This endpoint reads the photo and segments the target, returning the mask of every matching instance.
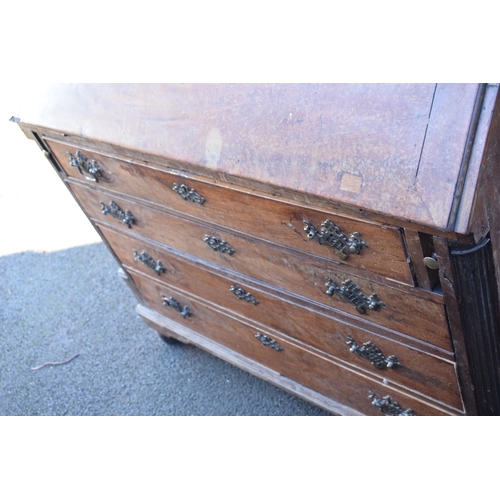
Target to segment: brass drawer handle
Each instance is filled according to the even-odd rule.
[[[236,251],[226,243],[227,242],[216,237],[211,237],[206,234],[203,241],[207,243],[214,251],[219,251],[222,253],[227,253],[232,256]]]
[[[129,210],[123,211],[115,202],[111,201],[110,202],[109,206],[102,202],[100,202],[102,208],[102,212],[105,216],[109,213],[114,217],[120,220],[129,228],[136,222],[134,217]]]
[[[230,290],[238,299],[247,301],[255,305],[259,305],[259,301],[257,301],[253,295],[247,292],[243,289],[240,287],[235,286],[237,285],[231,285]]]
[[[162,295],[163,305],[169,307],[173,308],[175,310],[184,318],[188,316],[192,316],[191,312],[187,306],[181,306],[180,304],[175,298],[171,297],[168,298]]]
[[[303,221],[305,225],[304,230],[307,234],[308,239],[316,239],[321,245],[328,244],[335,250],[336,254],[341,260],[345,260],[348,258],[348,254],[360,254],[363,247],[368,247],[368,245],[361,237],[359,232],[352,233],[348,239],[343,233],[342,235],[341,230],[338,226],[328,219],[323,223],[321,225],[322,229],[320,233],[311,223],[304,219]]]
[[[183,183],[179,185],[174,183],[173,187],[173,191],[179,194],[184,200],[188,200],[199,203],[201,206],[205,202],[205,198],[200,195],[193,189],[184,184]]]
[[[340,287],[332,280],[329,278],[324,278],[327,280],[325,284],[327,288],[326,294],[330,296],[337,295],[342,299],[353,304],[356,310],[361,314],[366,314],[367,309],[377,311],[382,307],[387,305],[381,301],[380,301],[377,294],[372,294],[368,297],[365,296],[357,285],[349,279],[342,282],[342,286]]]
[[[387,368],[395,368],[399,366],[402,366],[395,355],[391,355],[386,358],[377,346],[371,342],[366,342],[360,347],[349,335],[347,343],[350,347],[350,352],[354,353],[363,358],[368,360],[376,369],[381,370]]]
[[[283,351],[283,347],[280,345],[274,340],[273,340],[268,336],[264,334],[257,333],[255,336],[263,345],[271,348],[279,352],[279,351]]]
[[[159,275],[162,273],[166,272],[166,268],[163,265],[159,259],[156,263],[154,260],[147,252],[143,251],[139,254],[135,249],[134,251],[134,259],[136,262],[140,261],[152,269],[155,273]]]
[[[385,396],[380,400],[374,393],[370,391],[369,394],[369,398],[372,399],[372,405],[378,407],[384,415],[389,416],[415,416],[415,412],[411,409],[403,409],[393,398],[389,396]]]
[[[101,168],[97,164],[96,160],[88,160],[86,156],[81,153],[80,151],[76,151],[75,156],[72,153],[68,152],[70,165],[78,169],[81,175],[88,180],[94,182],[98,182],[98,178],[102,177],[103,173]]]

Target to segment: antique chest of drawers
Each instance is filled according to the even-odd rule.
[[[498,203],[500,179],[498,86],[473,84],[366,85],[228,84],[61,84],[40,88],[16,120],[29,138],[35,140],[120,264],[120,273],[138,298],[137,314],[166,340],[191,343],[338,415],[491,415],[500,413],[499,277],[500,223]]]

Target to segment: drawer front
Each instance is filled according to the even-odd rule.
[[[461,410],[462,404],[454,364],[416,350],[350,324],[339,314],[333,317],[325,315],[297,305],[291,300],[285,301],[251,284],[243,279],[232,279],[199,267],[153,244],[131,238],[100,225],[101,231],[119,259],[128,269],[136,270],[161,280],[169,285],[221,306],[272,329],[280,331],[307,344],[370,372],[375,376],[416,390]],[[390,356],[395,356],[400,365],[389,368],[383,364],[391,361]],[[158,274],[151,262],[157,265],[159,260],[165,271]],[[150,262],[135,258],[144,252],[151,258]],[[352,353],[347,343],[350,339],[355,342]],[[383,358],[374,358],[377,347],[381,352]],[[371,352],[373,364],[366,356]],[[362,347],[369,341],[372,345]],[[360,347],[355,349],[355,343]]]
[[[286,336],[255,329],[247,324],[203,304],[166,286],[134,273],[129,273],[149,306],[163,315],[223,345],[236,352],[268,367],[293,380],[367,415],[382,415],[381,410],[373,405],[369,395],[372,391],[380,400],[385,396],[391,396],[405,410],[411,408],[418,415],[445,415],[454,413],[428,404],[394,388],[389,384],[382,384],[354,371],[301,348]],[[175,300],[179,306],[164,305],[162,296],[171,304]]]
[[[155,203],[186,214],[259,238],[335,261],[342,261],[349,267],[369,270],[408,284],[413,283],[400,231],[395,228],[357,221],[325,213],[190,179],[145,166],[82,149],[78,149],[89,161],[94,160],[103,173],[97,179],[99,186]],[[89,174],[70,165],[68,151],[76,158],[76,147],[47,139],[48,145],[68,175],[80,179],[85,179]],[[327,219],[332,221],[349,240],[351,234],[358,233],[367,246],[350,239],[360,254],[340,251],[342,239],[332,233],[331,240],[338,248],[325,243],[326,235],[320,236],[323,230],[322,225]],[[196,192],[190,195],[183,191],[184,198],[173,190],[174,185],[185,185]],[[317,238],[308,239],[308,234],[315,234],[313,229],[305,231],[304,220],[308,221],[319,233]]]
[[[273,285],[341,310],[364,318],[379,324],[399,331],[446,349],[451,349],[443,305],[369,280],[339,272],[338,266],[325,261],[320,264],[267,245],[218,230],[162,212],[145,207],[122,198],[112,198],[123,212],[129,212],[135,217],[135,224],[130,227],[130,233],[142,236],[256,279],[265,281]],[[363,313],[357,311],[354,303],[326,293],[329,288],[325,284],[327,278],[340,286],[347,280],[353,280],[366,298],[376,295],[385,305],[376,310],[365,309]],[[108,197],[97,191],[70,183],[71,188],[91,218],[120,228],[126,227],[120,219],[102,213],[101,205]],[[219,243],[226,241],[231,247],[219,246],[219,250],[213,250],[209,243],[213,243],[212,237],[218,238]],[[234,253],[230,254],[227,248],[234,249]]]

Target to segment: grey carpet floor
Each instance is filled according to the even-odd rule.
[[[0,414],[5,415],[324,415],[323,411],[193,346],[166,344],[134,314],[136,300],[126,285],[117,275],[117,263],[102,243],[98,243],[49,253],[23,252],[0,258],[0,294],[2,298],[0,310]],[[30,369],[49,361],[65,361],[76,354],[80,355],[65,365],[48,366],[34,371]]]

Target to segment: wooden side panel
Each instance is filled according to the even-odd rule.
[[[481,168],[478,181],[475,187],[474,200],[468,228],[474,235],[478,243],[489,235],[492,243],[493,259],[498,291],[500,295],[500,181],[500,97],[498,93],[498,86],[490,89],[489,102],[489,124],[488,136],[481,158]],[[468,214],[464,213],[464,217]]]
[[[480,415],[500,415],[500,310],[491,240],[488,238],[481,244],[471,249],[455,249],[451,251],[451,260],[457,293],[457,300],[464,333],[464,339],[477,408]]]
[[[460,309],[457,297],[457,284],[456,286],[450,256],[450,252],[448,241],[441,237],[433,236],[434,244],[439,264],[439,274],[445,300],[447,314],[457,365],[457,373],[459,380],[465,408],[468,415],[477,415],[477,411],[474,394],[474,388],[472,388],[469,361],[466,350],[465,332],[462,323]]]
[[[495,192],[498,188],[498,170],[499,158],[498,137],[500,133],[500,110],[497,102],[499,85],[486,85],[478,127],[470,158],[454,229],[457,233],[466,234],[472,233],[477,243],[483,240],[487,235],[494,212],[494,207],[498,205],[498,190],[495,197]]]

